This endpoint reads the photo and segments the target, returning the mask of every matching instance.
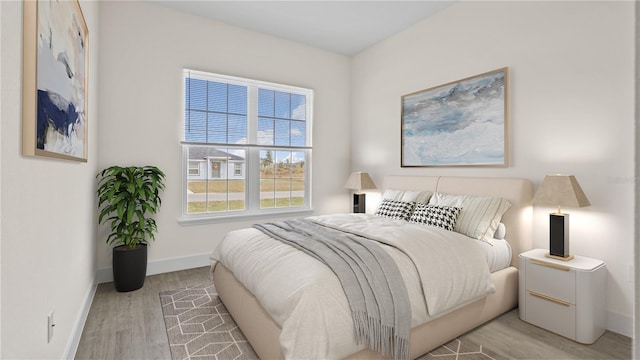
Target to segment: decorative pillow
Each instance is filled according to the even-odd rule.
[[[455,231],[476,239],[481,240],[493,245],[493,238],[503,215],[511,205],[507,200],[495,197],[470,196],[464,195],[452,195],[437,193],[430,199],[429,205],[449,206],[460,207],[461,211],[454,228]]]
[[[416,202],[409,202],[399,201],[387,199],[383,199],[376,210],[375,215],[395,219],[399,219],[406,220],[410,217]]]
[[[422,204],[417,204],[415,209],[408,222],[424,224],[431,226],[439,227],[450,231],[454,231],[455,224],[461,210],[459,207],[441,206]]]
[[[434,192],[429,191],[411,190],[413,191],[402,190],[388,189],[383,193],[382,199],[385,199],[408,202],[424,203],[428,202],[433,193]]]
[[[505,238],[506,234],[506,228],[504,224],[503,223],[499,223],[498,227],[495,232],[494,234],[494,238],[497,239],[502,240]]]

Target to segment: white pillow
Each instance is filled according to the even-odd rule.
[[[497,239],[502,240],[505,238],[506,234],[506,228],[504,224],[505,223],[499,223],[498,227],[495,232],[494,234],[494,238]]]
[[[431,205],[444,205],[448,206],[461,207],[463,202],[467,196],[465,195],[451,195],[437,192],[430,198],[429,203]]]
[[[391,200],[400,200],[401,196],[402,198],[403,191],[401,190],[388,189],[383,193],[382,200],[388,199]]]
[[[384,193],[382,197],[383,200],[386,199],[406,202],[427,203],[434,192],[428,191],[413,190],[409,191],[405,190],[387,189]]]
[[[501,220],[502,215],[508,210],[511,205],[507,200],[495,197],[472,196],[466,195],[453,195],[438,193],[431,197],[429,205],[461,207],[461,211],[455,226],[454,231],[464,234],[475,239],[481,240],[493,245],[493,238]]]

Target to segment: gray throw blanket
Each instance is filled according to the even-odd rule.
[[[342,286],[351,309],[358,344],[367,344],[369,348],[386,356],[392,356],[397,360],[408,359],[411,321],[411,313],[408,292],[397,265],[378,243],[363,237],[324,226],[305,219],[289,220],[255,225],[253,226],[275,239],[292,246],[310,255],[327,265],[336,275]]]

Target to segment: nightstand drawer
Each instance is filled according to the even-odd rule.
[[[525,317],[527,322],[549,330],[563,336],[573,339],[576,337],[576,309],[575,305],[564,302],[560,300],[549,297],[546,295],[530,291],[526,291],[526,312]]]
[[[526,264],[526,277],[525,282],[527,291],[532,291],[571,303],[575,305],[575,271],[571,268],[533,259],[529,259]]]

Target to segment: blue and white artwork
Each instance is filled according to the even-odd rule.
[[[402,138],[401,163],[403,167],[422,166],[465,166],[472,165],[495,166],[507,166],[506,109],[506,89],[507,67],[498,70],[411,94],[402,97]]]
[[[37,6],[37,77],[36,150],[61,155],[65,158],[86,160],[87,130],[87,94],[86,90],[87,80],[87,29],[78,1],[45,1],[39,0]]]

